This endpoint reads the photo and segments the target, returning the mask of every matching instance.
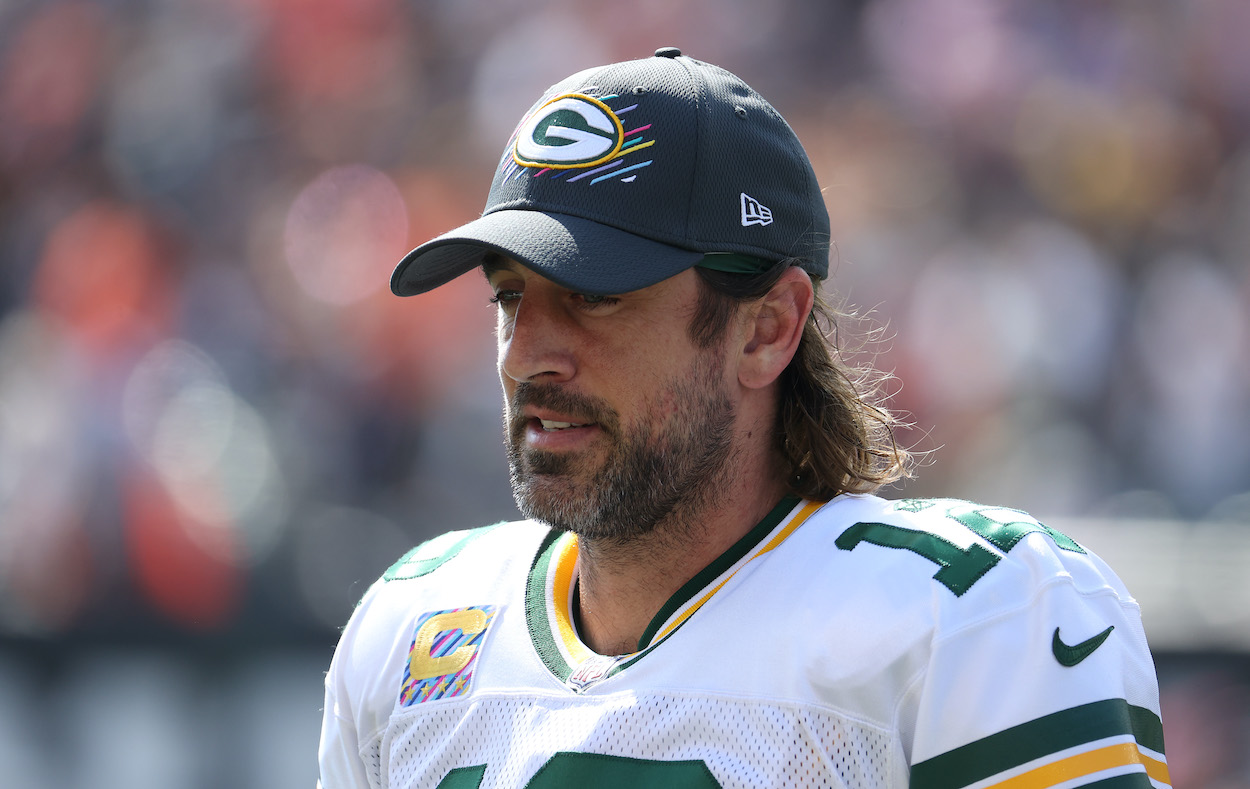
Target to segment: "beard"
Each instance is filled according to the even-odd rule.
[[[506,431],[511,480],[515,500],[524,516],[542,521],[559,530],[574,532],[584,540],[624,544],[653,531],[662,523],[694,525],[688,519],[722,490],[733,447],[734,407],[723,387],[723,363],[713,354],[706,354],[687,378],[670,382],[657,396],[644,402],[638,424],[622,428],[619,415],[600,398],[572,393],[550,384],[519,383],[512,396],[511,419]],[[591,452],[555,453],[525,447],[524,434],[528,420],[521,415],[527,404],[552,409],[584,423],[596,423],[609,444],[606,458],[597,463]],[[670,406],[666,418],[658,420],[661,403]]]

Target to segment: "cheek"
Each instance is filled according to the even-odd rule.
[[[663,391],[646,403],[644,417],[657,424],[667,424],[673,420],[682,408],[676,392],[672,388],[666,387]]]
[[[497,315],[495,333],[498,345],[501,351],[506,344],[511,339],[513,325],[509,318],[500,310]]]
[[[516,381],[506,374],[503,365],[503,358],[501,355],[497,368],[497,373],[501,386],[505,409],[509,407],[516,385]]]
[[[501,315],[497,321],[495,333],[497,352],[497,369],[500,375],[501,379],[506,378],[504,374],[504,364],[510,345],[512,330],[511,324]]]
[[[504,338],[500,337],[497,346],[496,373],[502,389],[504,412],[507,416],[510,412],[510,402],[517,383],[506,373],[505,364],[508,344]]]
[[[624,377],[622,402],[628,410],[634,422],[648,424],[653,427],[661,425],[667,426],[689,406],[682,401],[689,393],[686,383],[692,372],[681,367],[658,369],[653,361],[649,364],[641,364],[631,369],[632,373]]]

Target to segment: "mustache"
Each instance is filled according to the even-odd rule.
[[[617,414],[603,399],[592,396],[576,393],[553,384],[521,382],[516,387],[509,402],[510,419],[509,432],[518,436],[523,432],[528,419],[523,413],[526,407],[545,408],[566,415],[570,420],[585,424],[594,423],[609,432],[614,432],[618,423]]]

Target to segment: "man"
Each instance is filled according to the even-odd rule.
[[[1018,511],[951,500],[885,501],[870,492],[906,474],[907,455],[891,441],[891,416],[861,396],[859,380],[826,345],[814,282],[826,277],[830,225],[814,173],[795,135],[771,106],[735,76],[667,47],[646,59],[580,72],[552,88],[523,119],[501,159],[483,217],[414,249],[397,267],[391,286],[399,296],[423,292],[479,267],[495,291],[505,430],[515,496],[528,521],[449,533],[413,549],[372,586],[347,625],[327,677],[320,778],[325,789],[353,787],[786,786],[896,787],[1168,785],[1155,676],[1135,603],[1110,569],[1083,547]]]

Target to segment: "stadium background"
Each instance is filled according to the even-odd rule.
[[[870,350],[901,379],[893,400],[918,426],[905,440],[930,454],[918,480],[891,495],[948,495],[1025,508],[1104,554],[1140,599],[1158,661],[1173,783],[1191,789],[1250,786],[1250,277],[1250,5],[1241,0],[997,2],[993,0],[642,0],[633,3],[503,0],[0,0],[0,784],[6,787],[311,787],[324,671],[339,628],[368,583],[409,546],[437,532],[510,517],[486,288],[474,276],[410,301],[392,298],[385,286],[392,265],[407,248],[480,212],[493,164],[517,117],[546,86],[581,67],[646,55],[665,44],[730,68],[770,98],[799,131],[825,188],[836,240],[835,285],[885,336]]]

